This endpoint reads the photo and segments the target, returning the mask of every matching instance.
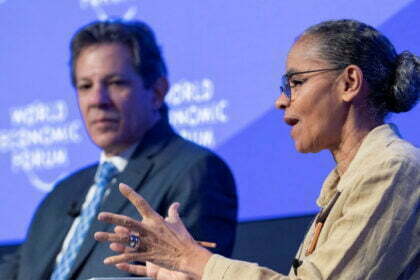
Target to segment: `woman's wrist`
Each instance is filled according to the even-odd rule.
[[[194,275],[194,279],[201,279],[203,275],[205,267],[212,255],[212,253],[206,249],[200,246],[194,244],[191,249],[186,255],[182,261],[181,259],[179,270],[186,272],[191,275]]]

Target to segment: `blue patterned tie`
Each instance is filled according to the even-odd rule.
[[[76,228],[75,232],[69,243],[69,244],[60,261],[56,264],[50,280],[65,280],[69,278],[69,273],[73,265],[78,253],[89,230],[91,224],[97,213],[107,186],[111,180],[118,172],[115,166],[109,162],[105,162],[100,165],[95,178],[95,183],[97,187],[96,193],[88,206],[83,209],[80,217],[80,221]]]

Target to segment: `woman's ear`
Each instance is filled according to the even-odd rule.
[[[153,104],[155,109],[158,110],[162,105],[164,101],[164,99],[169,89],[169,83],[166,77],[159,77],[155,82],[152,87],[152,89],[154,94],[153,99]]]
[[[343,101],[348,102],[352,101],[363,93],[365,87],[365,83],[362,70],[358,66],[354,65],[348,65],[343,71],[341,75],[342,80],[341,81],[340,88],[342,91],[341,97]]]

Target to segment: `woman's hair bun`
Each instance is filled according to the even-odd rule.
[[[409,111],[411,109],[415,106],[419,99],[420,91],[420,58],[413,54],[407,51],[405,51],[398,55],[396,62],[394,78],[391,82],[389,94],[386,97],[386,105],[388,110],[396,113]]]

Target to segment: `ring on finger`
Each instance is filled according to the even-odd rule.
[[[138,236],[131,234],[130,233],[128,247],[135,249],[137,249],[139,245],[140,240]]]

